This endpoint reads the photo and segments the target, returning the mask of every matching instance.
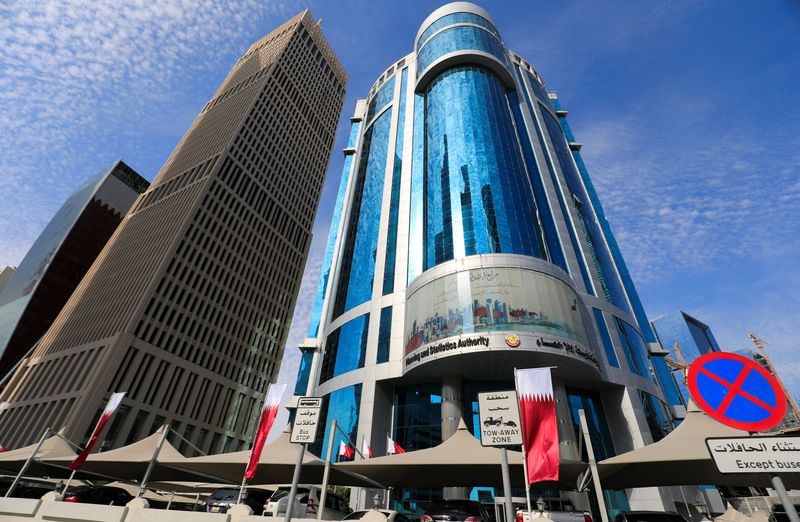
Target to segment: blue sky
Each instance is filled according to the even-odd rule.
[[[533,64],[570,113],[570,126],[584,146],[582,152],[651,319],[681,308],[710,325],[724,350],[748,347],[747,331],[761,334],[795,396],[800,394],[800,362],[795,328],[800,324],[800,166],[800,4],[788,1],[742,2],[700,1],[640,2],[584,2],[482,2],[496,20],[507,45]],[[134,2],[99,0],[90,2],[3,2],[0,6],[0,264],[16,265],[59,206],[78,185],[120,157],[150,180],[236,60],[257,39],[307,6],[323,23],[323,29],[349,73],[348,95],[314,232],[315,237],[289,343],[290,354],[305,332],[342,162],[342,153],[355,98],[362,96],[387,66],[409,51],[420,23],[441,1],[268,2],[263,0]],[[297,358],[292,357],[281,377],[293,378]]]

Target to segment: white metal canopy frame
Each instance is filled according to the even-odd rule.
[[[439,445],[431,448],[337,464],[333,469],[352,471],[389,487],[492,486],[502,487],[501,464],[501,449],[483,446],[468,430],[462,419],[456,433]],[[559,482],[537,482],[537,487],[571,490],[576,489],[578,477],[587,467],[587,463],[561,459],[559,470]],[[522,452],[508,451],[512,487],[522,487],[524,483]]]
[[[659,486],[690,485],[748,486],[773,487],[770,473],[726,474],[720,473],[715,465],[705,442],[707,438],[750,437],[750,433],[728,427],[712,419],[691,402],[686,417],[678,427],[658,442],[602,461],[598,465],[602,488],[614,489]],[[800,488],[800,473],[782,474],[787,488]]]

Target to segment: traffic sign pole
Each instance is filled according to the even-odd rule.
[[[507,522],[515,522],[512,501],[512,495],[510,481],[510,471],[508,461],[507,450],[504,446],[501,450],[501,466],[504,496],[505,517]]]
[[[800,518],[795,508],[793,503],[789,497],[786,489],[781,478],[776,475],[772,475],[771,480],[773,487],[776,491],[780,500],[783,505],[788,518],[789,518],[790,522],[800,522]]]

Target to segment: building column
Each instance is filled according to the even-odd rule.
[[[442,440],[445,441],[457,432],[459,422],[464,418],[463,395],[463,385],[461,376],[457,375],[446,375],[442,377],[441,429]],[[443,490],[443,495],[445,499],[467,499],[469,494],[469,488],[461,487],[445,487]]]

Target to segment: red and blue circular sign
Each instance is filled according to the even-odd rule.
[[[728,426],[745,431],[754,432],[770,429],[782,421],[786,412],[787,404],[786,398],[778,381],[759,363],[749,358],[737,354],[725,352],[713,352],[705,354],[694,361],[689,368],[687,384],[692,397],[699,408],[706,412],[712,418]]]

